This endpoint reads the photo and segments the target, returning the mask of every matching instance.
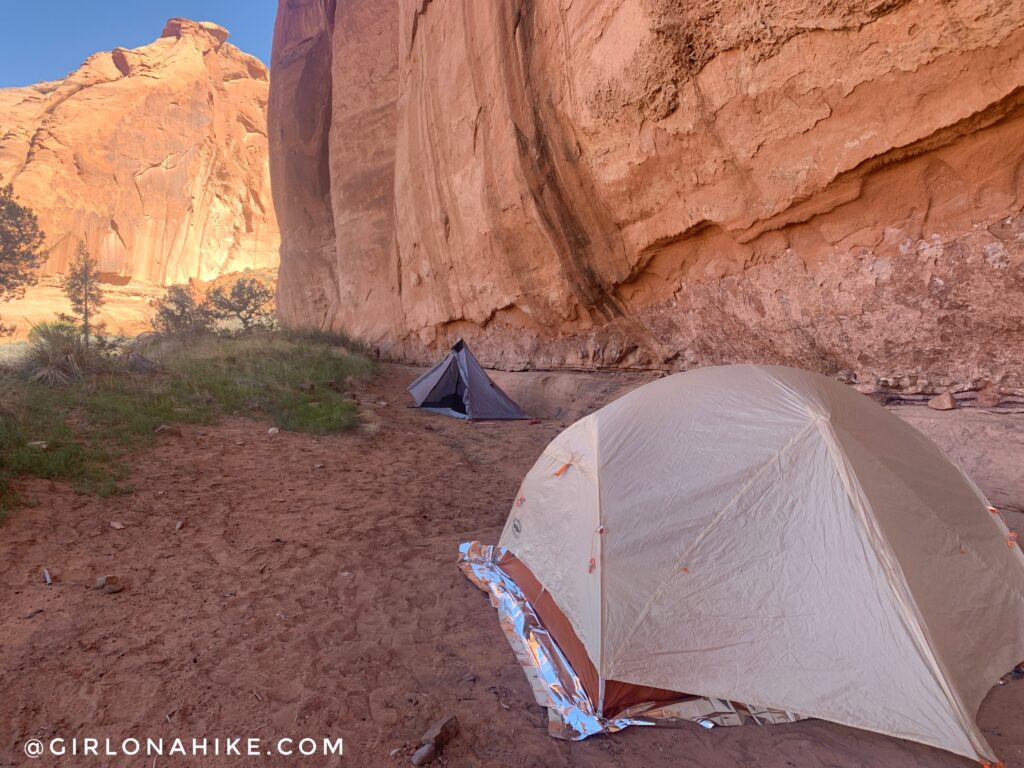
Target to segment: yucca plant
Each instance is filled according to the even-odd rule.
[[[30,381],[53,386],[64,385],[82,377],[88,368],[90,354],[82,335],[76,328],[54,323],[33,326],[30,344],[21,359],[19,368],[23,376]]]

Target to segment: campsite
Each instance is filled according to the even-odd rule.
[[[508,394],[532,406],[547,400],[552,415],[542,422],[468,422],[413,409],[405,389],[424,369],[385,365],[357,394],[366,429],[341,435],[267,434],[266,422],[232,418],[216,426],[186,426],[132,461],[133,495],[103,499],[79,496],[57,482],[32,480],[25,492],[47,504],[26,507],[6,519],[0,549],[7,580],[1,667],[7,671],[0,718],[16,732],[32,732],[38,722],[61,722],[60,731],[125,736],[332,734],[345,738],[345,757],[317,760],[323,765],[404,766],[429,722],[446,712],[456,715],[462,729],[442,755],[449,766],[615,766],[744,765],[782,768],[797,765],[885,768],[896,765],[960,768],[969,763],[947,752],[818,720],[771,726],[636,728],[575,743],[555,740],[485,596],[456,567],[458,545],[467,539],[497,543],[523,477],[548,442],[584,413],[652,379],[634,374],[496,374]],[[987,486],[1006,494],[1020,493],[1021,443],[1001,426],[1023,417],[1009,414],[994,424],[968,409],[948,414],[912,406],[900,409],[935,420],[925,426],[955,454],[980,443],[1004,445],[1004,458],[988,464]],[[981,730],[1008,765],[1022,764],[1024,681],[995,686],[978,715]],[[110,595],[93,588],[96,573],[117,574],[125,589]],[[39,574],[48,567],[55,583],[47,589]],[[1018,528],[1024,515],[1008,511],[1007,520]],[[203,765],[230,765],[232,760],[208,758]],[[964,454],[969,467],[985,457]]]
[[[57,0],[6,4],[0,14],[0,768],[294,768],[893,768],[1024,768],[1024,0],[558,0]]]

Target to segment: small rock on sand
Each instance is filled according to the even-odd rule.
[[[956,409],[956,403],[952,393],[947,392],[936,396],[929,400],[927,404],[931,408],[935,410],[946,411]]]
[[[124,524],[118,521],[110,521],[110,528],[117,530],[122,530],[126,527]]]
[[[275,435],[279,433],[280,431],[278,427],[272,427],[268,429],[268,434],[271,435]]]
[[[421,766],[426,765],[434,760],[437,755],[437,750],[433,744],[425,744],[418,748],[412,756],[411,761],[412,765],[417,766]]]
[[[184,520],[180,520],[176,523],[175,528],[176,532],[177,531],[182,529],[185,525],[186,524]]]
[[[982,407],[987,408],[998,407],[1001,401],[1001,396],[999,390],[994,387],[988,386],[979,391],[978,395],[977,404]]]
[[[181,437],[182,435],[181,428],[164,424],[155,429],[155,434]]]
[[[125,588],[121,583],[119,578],[115,575],[105,575],[97,578],[96,583],[96,588],[108,594],[116,593],[121,591]]]
[[[457,719],[454,715],[446,715],[434,722],[421,737],[421,746],[413,755],[411,759],[412,764],[418,766],[425,765],[434,760],[443,749],[457,734],[459,730],[459,725]]]

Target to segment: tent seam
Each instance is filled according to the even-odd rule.
[[[930,519],[933,525],[940,527],[958,540],[960,539],[954,527],[945,520],[931,512],[929,505],[909,486],[904,485],[908,493],[917,498],[931,515]],[[973,489],[983,504],[988,506],[988,500],[956,462],[940,453],[939,455],[954,464],[963,477]],[[1001,516],[989,514],[986,510],[985,515],[994,523],[1004,537],[1010,530]],[[1024,594],[1017,585],[1004,579],[1000,581],[1024,602]],[[844,433],[864,450],[870,452],[869,448],[852,433],[844,429]],[[984,562],[972,547],[966,551],[966,555],[974,560]],[[1024,552],[1021,552],[1019,547],[1015,547],[1021,557],[1016,558],[1017,562],[1024,566]]]
[[[473,420],[473,408],[471,400],[471,395],[469,383],[469,373],[468,368],[461,356],[457,354],[455,357],[455,361],[460,379],[462,380],[465,391],[463,398],[466,414],[469,420]]]
[[[954,716],[960,723],[966,737],[979,756],[995,759],[994,752],[944,672],[944,665],[931,641],[928,628],[901,566],[887,538],[881,528],[870,529],[866,510],[871,507],[853,470],[845,471],[836,458],[841,451],[829,418],[822,418],[815,423],[825,443],[830,459],[843,485],[855,514],[855,518],[879,564],[896,602],[912,630],[911,636],[921,658],[942,692]],[[863,498],[863,508],[858,500]]]

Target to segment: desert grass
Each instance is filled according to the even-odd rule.
[[[208,335],[190,339],[155,339],[137,348],[157,370],[141,374],[118,362],[118,356],[99,361],[77,358],[78,351],[55,343],[55,349],[33,348],[0,367],[0,511],[20,503],[11,484],[19,475],[68,480],[78,492],[105,495],[132,491],[125,483],[124,457],[153,443],[160,425],[210,424],[229,414],[259,418],[283,430],[321,434],[349,429],[357,424],[356,405],[346,394],[354,380],[371,374],[373,366],[369,359],[339,337],[275,331],[235,337]]]

